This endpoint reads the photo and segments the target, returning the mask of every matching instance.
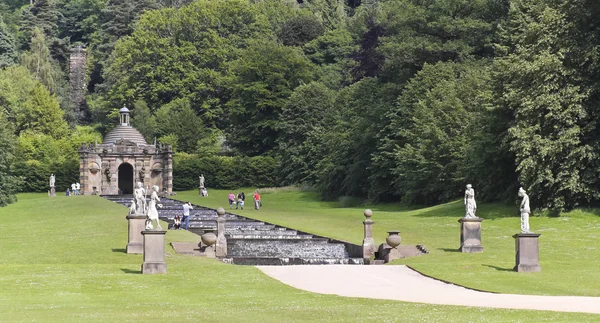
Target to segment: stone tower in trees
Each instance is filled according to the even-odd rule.
[[[86,113],[86,104],[85,97],[87,90],[86,59],[86,51],[82,46],[78,46],[71,49],[69,67],[69,73],[70,91],[69,95],[70,99],[70,105],[74,113],[74,117],[78,123],[87,118]]]

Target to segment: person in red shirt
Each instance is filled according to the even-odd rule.
[[[257,210],[259,209],[261,205],[261,200],[260,195],[257,190],[255,192],[253,196],[254,200],[255,208]]]

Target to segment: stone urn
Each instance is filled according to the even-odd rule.
[[[386,242],[390,247],[395,248],[401,244],[401,236],[399,235],[400,231],[388,231],[388,237],[386,237]]]
[[[208,246],[211,246],[215,244],[217,240],[217,236],[214,233],[211,232],[201,235],[201,242]]]

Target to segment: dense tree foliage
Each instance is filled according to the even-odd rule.
[[[5,112],[0,112],[0,206],[5,206],[16,201],[16,197],[15,195],[18,191],[20,179],[12,174],[10,167],[14,159],[15,141],[11,125],[6,117]]]
[[[123,104],[132,109],[133,123],[150,143],[154,140],[172,145],[179,155],[175,164],[176,189],[194,188],[198,168],[213,176],[217,187],[302,184],[316,187],[326,199],[348,196],[377,201],[403,201],[416,204],[434,204],[460,197],[466,183],[473,184],[480,200],[514,200],[519,185],[529,190],[534,207],[563,210],[600,201],[599,123],[600,77],[598,4],[591,0],[396,0],[374,1],[316,0],[86,0],[7,0],[0,8],[0,117],[9,127],[2,127],[0,146],[0,176],[13,179],[5,183],[17,183],[19,176],[27,177],[23,190],[43,191],[50,168],[61,175],[57,179],[71,181],[77,177],[76,146],[85,140],[93,141],[110,129]],[[90,120],[77,120],[68,109],[68,50],[74,46],[86,46]]]
[[[281,112],[293,90],[300,85],[311,81],[313,77],[313,70],[310,62],[299,49],[287,47],[272,41],[261,41],[252,43],[240,55],[240,59],[232,63],[231,98],[228,103],[230,126],[228,130],[230,134],[228,140],[232,146],[247,155],[256,155],[270,153],[275,147],[275,142],[278,135],[278,124]]]
[[[15,64],[17,60],[17,50],[15,41],[14,37],[4,22],[0,14],[0,68],[1,68]]]

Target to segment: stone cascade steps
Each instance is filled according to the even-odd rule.
[[[221,259],[225,263],[244,265],[289,265],[364,264],[364,260],[358,257],[354,258],[350,256],[344,243],[323,237],[316,236],[291,229],[226,212],[225,216],[225,235],[227,239],[227,256]],[[189,231],[199,235],[209,232],[216,233],[217,227],[216,223],[217,217],[216,210],[194,205],[194,209],[190,210]],[[158,209],[160,219],[173,224],[175,216],[182,215],[182,208],[183,202],[166,198],[161,198],[161,203],[163,207]],[[133,196],[103,196],[104,198],[128,207],[130,206]]]

